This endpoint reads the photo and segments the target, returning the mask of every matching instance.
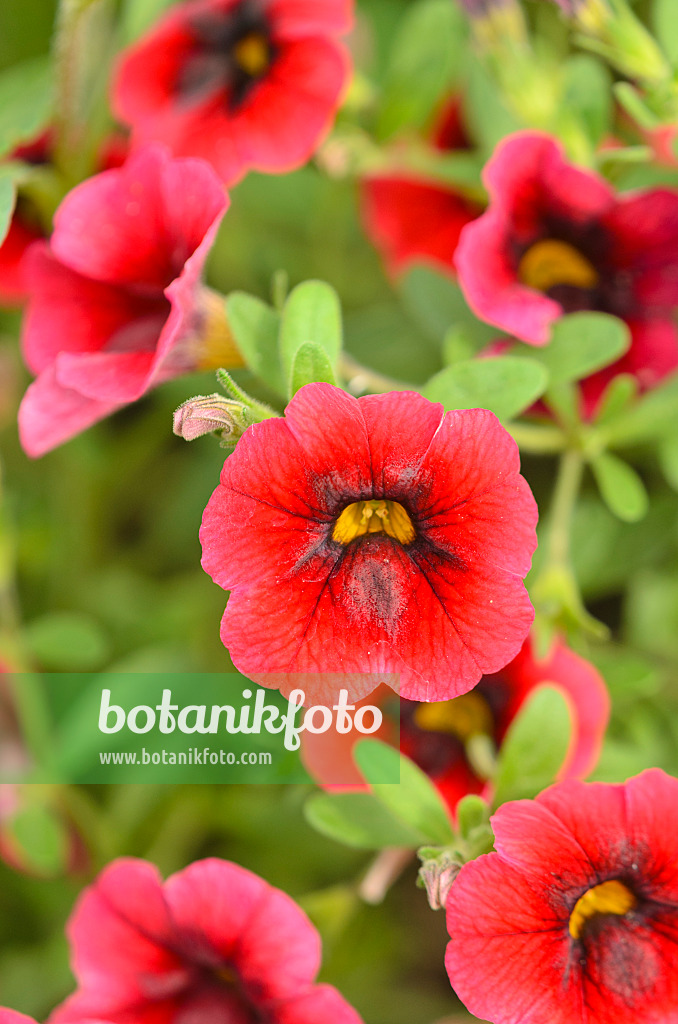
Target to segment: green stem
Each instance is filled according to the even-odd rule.
[[[101,0],[61,0],[56,24],[54,49],[56,70],[55,132],[54,162],[68,181],[77,181],[81,176],[78,165],[82,154],[83,140],[87,130],[86,118],[82,108],[83,98],[83,56],[92,41],[86,39],[86,19],[90,8]]]
[[[584,463],[582,453],[576,449],[569,448],[564,451],[562,456],[551,508],[550,529],[548,545],[548,564],[552,566],[568,566],[569,559],[571,524],[581,482]]]
[[[566,443],[566,434],[558,427],[548,425],[544,426],[519,422],[507,424],[506,428],[522,451],[533,454],[554,454],[565,451]]]
[[[0,463],[0,635],[7,646],[7,654],[13,671],[8,674],[7,680],[12,702],[12,706],[17,718],[22,741],[35,763],[42,764],[49,748],[50,732],[49,717],[42,680],[35,674],[25,671],[28,666],[22,649],[20,616],[15,590],[13,529],[5,508],[2,468]]]
[[[415,385],[395,380],[363,366],[348,353],[343,352],[339,355],[338,364],[339,375],[347,381],[347,386],[352,393],[358,395],[370,393],[384,393],[394,391],[401,391],[416,390]]]

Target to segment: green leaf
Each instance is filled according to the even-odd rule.
[[[612,112],[611,85],[612,80],[609,71],[600,61],[589,55],[578,54],[569,58],[564,65],[564,89],[562,99],[562,107],[570,113],[575,114],[584,127],[588,137],[593,144],[598,144],[609,128]]]
[[[415,829],[411,829],[392,814],[383,803],[370,793],[313,794],[305,804],[304,811],[306,819],[318,832],[346,845],[369,849],[380,849],[390,847],[418,847],[425,841],[425,837]]]
[[[390,57],[377,124],[377,133],[384,140],[401,129],[423,126],[436,104],[450,89],[458,72],[461,52],[467,36],[465,22],[461,10],[447,0],[416,0],[409,7],[401,22]]]
[[[342,320],[340,300],[335,290],[325,282],[311,280],[296,286],[290,294],[285,304],[280,325],[279,344],[280,356],[287,379],[291,382],[293,365],[298,348],[307,343],[312,343],[323,349],[327,356],[331,367],[334,367],[342,347]]]
[[[447,809],[436,789],[426,774],[396,749],[378,740],[362,740],[355,745],[353,752],[354,760],[370,787],[372,792],[396,818],[409,828],[424,835],[424,842],[445,845],[453,840],[453,832]],[[386,783],[378,780],[398,777],[399,772],[400,784]]]
[[[24,61],[8,68],[0,73],[0,156],[4,156],[22,142],[31,141],[46,128],[52,113],[53,96],[51,67],[46,57],[39,57]]]
[[[569,747],[572,728],[572,719],[566,699],[560,691],[551,685],[543,685],[534,690],[509,728],[500,749],[495,780],[494,807],[508,800],[532,797],[553,782],[565,759]]]
[[[617,419],[606,424],[604,433],[608,444],[615,446],[619,445],[636,444],[658,439],[676,433],[678,426],[678,377],[674,376],[660,386],[649,392],[632,407],[624,409]]]
[[[447,367],[430,380],[423,390],[425,397],[432,401],[440,401],[446,409],[461,409],[482,408],[491,410],[501,419],[506,420],[515,416],[531,405],[544,393],[549,378],[544,367],[537,360],[510,356],[504,356],[463,361]]]
[[[16,188],[14,183],[9,177],[0,177],[0,245],[3,243],[9,230],[16,200]]]
[[[62,873],[66,868],[69,849],[69,840],[64,826],[50,809],[39,803],[28,803],[12,818],[7,828],[10,840],[17,850],[17,855],[23,867],[40,875],[51,876]]]
[[[466,120],[471,129],[473,136],[487,156],[505,136],[526,127],[508,108],[505,104],[495,75],[493,75],[480,54],[471,51],[468,55],[468,68],[464,91],[464,105],[468,115]]]
[[[291,375],[291,381],[289,391],[291,397],[302,387],[306,384],[316,382],[324,382],[336,385],[336,380],[333,369],[325,350],[315,343],[306,341],[297,351],[294,357]]]
[[[459,831],[463,839],[468,839],[476,829],[486,827],[489,823],[490,807],[481,797],[474,794],[470,794],[462,798],[457,805],[455,812]]]
[[[620,358],[628,350],[630,343],[630,333],[628,327],[620,320],[607,314],[586,312],[571,314],[556,321],[549,343],[543,347],[517,346],[523,354],[538,360],[548,369],[551,386],[579,380]]]
[[[633,468],[616,456],[609,453],[601,453],[590,462],[601,496],[610,510],[621,520],[627,522],[637,522],[646,515],[649,505],[649,498],[644,484]]]
[[[463,327],[474,345],[474,351],[478,351],[497,338],[497,329],[481,322],[472,313],[458,284],[444,273],[423,265],[413,267],[403,278],[401,284],[402,299],[407,310],[426,334],[439,343],[451,327]]]
[[[619,374],[612,379],[603,393],[595,419],[597,425],[613,421],[625,411],[636,397],[638,392],[637,380],[631,374]]]
[[[121,15],[121,32],[124,43],[128,44],[134,41],[148,29],[162,16],[173,0],[124,0]]]
[[[665,478],[674,491],[678,491],[678,434],[663,439],[658,450],[658,455],[661,468]]]
[[[86,671],[99,668],[104,664],[109,655],[109,644],[101,628],[95,620],[84,614],[73,612],[55,612],[33,621],[26,628],[24,637],[26,645],[33,656],[44,669],[56,671]]]
[[[668,57],[674,65],[678,65],[678,8],[674,0],[653,0],[651,11],[651,22],[658,40]]]
[[[226,307],[228,323],[242,356],[253,373],[278,394],[286,395],[286,383],[283,379],[278,348],[278,338],[280,326],[280,319],[276,311],[258,298],[243,292],[233,292],[226,298]]]

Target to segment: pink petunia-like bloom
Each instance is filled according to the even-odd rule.
[[[28,389],[18,413],[21,445],[30,456],[40,456],[170,378],[199,368],[242,363],[225,326],[219,319],[210,292],[201,285],[203,266],[229,202],[213,170],[201,160],[175,160],[161,147],[149,147],[133,155],[121,168],[106,171],[80,184],[65,198],[56,213],[54,232],[49,242],[36,243],[25,257],[30,296],[23,332],[23,357],[37,379]]]
[[[488,211],[463,230],[456,257],[459,282],[471,307],[479,317],[530,344],[546,345],[554,322],[566,313],[593,309],[623,318],[631,329],[632,343],[625,357],[586,380],[585,394],[590,404],[596,400],[610,378],[621,372],[634,374],[643,389],[651,387],[678,367],[678,330],[673,317],[678,306],[678,191],[661,188],[619,196],[599,175],[567,163],[558,141],[541,133],[521,132],[502,141],[483,173],[491,200]]]
[[[497,1024],[674,1024],[678,1021],[678,835],[673,825],[678,801],[678,780],[652,768],[620,785],[566,781],[553,786],[532,801],[522,800],[502,805],[492,819],[496,851],[465,865],[451,888],[447,906],[447,922],[451,938],[445,963],[454,989],[473,1015]]]
[[[204,568],[220,586],[231,591],[220,634],[237,668],[258,682],[287,692],[301,684],[300,676],[341,672],[352,699],[374,690],[374,673],[398,673],[401,695],[416,700],[445,700],[469,690],[485,673],[498,671],[518,653],[534,615],[523,581],[535,546],[536,505],[526,481],[520,476],[517,445],[491,412],[480,410],[449,412],[415,393],[405,392],[355,398],[329,384],[309,384],[296,393],[284,416],[249,427],[224,465],[220,482],[205,511],[201,532]],[[313,679],[303,681],[307,697],[312,693]]]
[[[95,1017],[116,1024],[194,1024],[201,1021],[228,1024],[319,1024],[322,1020],[342,1024],[361,1024],[361,1018],[332,986],[314,983],[321,963],[320,936],[294,900],[251,872],[235,864],[214,858],[195,862],[163,882],[154,865],[136,859],[120,859],[109,865],[80,897],[67,928],[72,948],[72,965],[79,989],[52,1014],[49,1024],[83,1024]]]
[[[539,659],[529,637],[515,659],[499,672],[484,676],[473,690],[449,701],[422,703],[400,698],[399,705],[391,709],[398,717],[398,724],[388,720],[389,703],[387,690],[370,695],[365,703],[382,704],[386,718],[379,738],[395,744],[429,776],[453,814],[459,801],[468,794],[479,794],[491,802],[493,793],[491,783],[481,776],[469,753],[469,743],[477,736],[485,736],[500,750],[507,731],[525,703],[539,686],[548,685],[556,687],[568,703],[572,728],[571,742],[558,774],[557,779],[585,777],[597,763],[609,717],[610,701],[604,680],[592,665],[572,651],[560,640],[556,640],[546,657]],[[353,732],[343,734],[333,731],[325,734],[303,733],[301,743],[301,755],[307,770],[321,784],[356,789],[366,789],[352,758],[352,748],[359,737]]]
[[[353,0],[193,0],[176,5],[138,42],[122,54],[113,85],[113,107],[119,119],[132,126],[134,143],[158,140],[168,144],[175,154],[198,156],[210,161],[227,184],[238,182],[249,169],[277,173],[286,172],[305,164],[330,128],[348,79],[349,63],[345,50],[335,39],[351,27]]]

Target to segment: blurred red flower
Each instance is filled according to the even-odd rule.
[[[498,671],[518,653],[534,614],[523,584],[535,545],[536,505],[526,481],[520,476],[517,446],[492,413],[482,410],[443,413],[443,408],[410,391],[355,398],[328,384],[310,384],[300,390],[288,405],[284,419],[271,419],[248,429],[223,467],[220,483],[206,508],[201,532],[204,568],[221,587],[232,590],[222,624],[222,639],[238,669],[266,685],[278,687],[285,693],[301,683],[297,673],[345,673],[344,684],[353,699],[375,689],[374,673],[399,673],[401,695],[418,700],[444,700],[470,689],[484,673]],[[303,682],[308,696],[314,681]]]
[[[177,155],[199,156],[210,161],[228,185],[237,182],[249,169],[285,173],[305,163],[330,127],[348,78],[349,64],[344,48],[333,38],[351,28],[352,0],[197,0],[174,6],[149,33],[122,55],[113,86],[113,106],[120,119],[133,127],[133,142],[161,140]]]
[[[0,1007],[0,1024],[36,1024],[36,1022],[31,1018],[19,1012],[6,1008]]]
[[[23,258],[32,243],[46,236],[39,214],[31,200],[20,193],[7,235],[0,245],[0,305],[15,306],[21,305],[28,298],[28,289],[23,264]],[[51,132],[44,132],[33,141],[16,148],[7,158],[36,166],[50,164],[52,140]],[[122,137],[114,133],[106,139],[98,156],[98,169],[103,170],[122,165],[126,157],[127,141]]]
[[[162,148],[150,147],[133,155],[122,168],[106,171],[77,186],[58,207],[51,242],[35,242],[25,259],[30,298],[23,330],[23,350],[27,365],[39,377],[28,389],[19,411],[20,438],[26,453],[40,456],[165,380],[203,366],[228,365],[227,359],[237,359],[231,340],[214,325],[208,293],[200,287],[203,267],[228,201],[214,172],[201,160],[172,160]]]
[[[22,262],[28,247],[35,241],[45,236],[43,228],[36,213],[26,201],[20,196],[12,217],[7,235],[0,245],[0,305],[18,306],[27,298],[27,291]],[[37,166],[49,162],[50,135],[46,131],[33,141],[17,148],[10,153],[8,158]]]
[[[362,1024],[359,1016],[332,986],[314,984],[321,960],[320,937],[306,916],[290,897],[239,865],[214,858],[195,862],[163,883],[154,865],[140,860],[121,859],[110,864],[81,896],[67,928],[72,948],[72,966],[80,988],[50,1017],[51,1024],[67,1024],[95,1018],[117,1024],[180,1024],[191,1021],[218,1021],[249,1024],[265,1020],[271,1024],[312,1024],[330,1020],[339,1024]]]
[[[382,255],[389,273],[395,275],[405,271],[415,262],[427,262],[448,273],[455,273],[453,260],[462,228],[482,213],[482,206],[457,189],[409,172],[390,171],[368,175],[361,184],[362,218],[367,235]],[[434,126],[432,143],[440,151],[462,150],[471,148],[463,124],[460,99],[455,97],[446,104]]]
[[[552,787],[533,800],[504,804],[492,818],[496,851],[463,866],[448,899],[448,927],[451,937],[445,962],[453,987],[472,1014],[499,1024],[669,1024],[678,1020],[678,973],[675,968],[678,937],[678,836],[673,825],[678,798],[678,781],[654,768],[620,785],[566,781]]]
[[[428,774],[453,813],[459,800],[470,793],[481,794],[488,800],[493,796],[491,788],[468,757],[468,743],[475,735],[487,736],[498,749],[510,725],[529,696],[541,685],[557,686],[568,702],[572,723],[571,744],[559,773],[559,779],[587,776],[597,762],[609,716],[609,696],[603,679],[594,667],[557,640],[545,658],[538,659],[529,637],[516,658],[498,673],[484,676],[473,690],[449,701],[424,704],[401,698],[395,712],[399,717],[399,749]],[[352,748],[359,737],[354,731],[347,733],[303,734],[301,752],[307,770],[320,784],[366,789],[352,758]],[[397,726],[386,721],[380,739],[398,743]],[[388,711],[386,694],[376,693],[365,699],[367,703],[379,703]]]
[[[491,198],[489,210],[464,229],[456,255],[459,282],[472,309],[479,317],[528,343],[540,346],[548,342],[552,323],[565,313],[595,309],[624,319],[631,329],[632,345],[626,356],[588,379],[584,390],[590,404],[597,399],[607,382],[618,373],[633,373],[642,388],[649,388],[678,367],[678,332],[673,316],[678,303],[678,191],[657,189],[620,196],[600,176],[567,163],[557,140],[545,135],[523,131],[501,142],[483,175]]]

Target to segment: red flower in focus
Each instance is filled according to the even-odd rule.
[[[662,188],[620,196],[598,175],[567,163],[558,142],[548,136],[525,132],[501,142],[483,175],[492,200],[486,213],[463,231],[456,258],[459,281],[471,308],[483,319],[530,344],[547,344],[553,322],[567,312],[595,310],[617,315],[628,323],[632,336],[631,349],[621,360],[587,380],[585,390],[589,403],[595,401],[611,377],[621,372],[633,373],[643,388],[651,387],[678,366],[678,335],[673,315],[678,303],[678,192]]]
[[[492,818],[496,851],[463,866],[448,899],[448,927],[451,938],[445,964],[455,991],[474,1015],[500,1024],[674,1024],[678,1019],[678,976],[675,951],[678,941],[678,836],[673,825],[678,798],[678,781],[655,768],[619,785],[565,781],[550,788],[535,799],[504,804]]]
[[[558,687],[569,704],[572,723],[571,744],[558,778],[583,777],[591,771],[597,761],[609,716],[609,697],[603,679],[593,666],[557,641],[546,658],[537,659],[529,638],[516,658],[498,673],[484,676],[471,692],[444,702],[422,703],[401,699],[395,712],[399,717],[399,742],[401,751],[429,775],[453,813],[460,799],[472,792],[491,800],[491,788],[478,773],[467,753],[469,740],[478,734],[487,736],[499,748],[508,729],[526,700],[538,686],[546,684]],[[333,732],[322,734],[303,733],[301,751],[306,769],[321,783],[366,788],[352,759],[352,748],[358,737],[354,732],[343,734]],[[389,706],[383,695],[373,694],[365,702]],[[388,741],[392,732],[397,739],[398,731],[387,726],[380,738]]]
[[[133,127],[133,139],[138,142],[157,140],[166,143],[176,155],[200,156],[210,161],[228,185],[236,182],[250,169],[271,172],[287,172],[306,162],[333,121],[349,72],[347,56],[334,37],[350,29],[353,0],[194,0],[176,6],[140,41],[123,54],[113,86],[113,106],[120,119]]]
[[[388,271],[394,276],[407,270],[413,262],[428,262],[448,273],[454,273],[453,259],[462,229],[482,212],[482,207],[458,190],[410,173],[393,172],[369,175],[361,182],[362,218],[368,236],[384,258]],[[461,117],[460,101],[456,98],[446,105],[434,129],[433,145],[442,152],[470,148]]]
[[[135,154],[122,168],[106,171],[75,187],[56,212],[54,233],[49,243],[36,243],[25,258],[31,294],[22,336],[25,361],[38,378],[28,389],[19,412],[20,439],[28,455],[40,456],[172,376],[202,367],[225,364],[237,357],[227,334],[218,334],[207,291],[201,288],[201,271],[228,202],[214,172],[200,160],[172,160],[163,150],[153,147]]]
[[[374,673],[400,673],[400,692],[412,700],[443,700],[470,689],[484,673],[498,671],[517,653],[534,615],[523,582],[535,545],[536,506],[526,481],[520,476],[517,446],[492,413],[480,409],[448,413],[415,393],[400,392],[357,399],[328,384],[311,384],[299,390],[287,408],[285,419],[271,419],[249,428],[224,466],[220,482],[205,511],[201,533],[204,568],[221,587],[232,590],[222,624],[222,639],[239,671],[286,693],[302,682],[289,674],[341,673],[352,698],[374,690]],[[307,697],[313,683],[304,681]]]
[[[50,1017],[52,1024],[68,1024],[98,1018],[117,1024],[180,1024],[191,1021],[218,1021],[231,1024],[313,1024],[330,1020],[339,1024],[361,1024],[360,1018],[332,986],[314,984],[321,958],[320,937],[293,899],[238,865],[214,858],[196,862],[163,882],[154,866],[141,860],[121,859],[108,866],[82,895],[68,925],[73,969],[80,988]]]

